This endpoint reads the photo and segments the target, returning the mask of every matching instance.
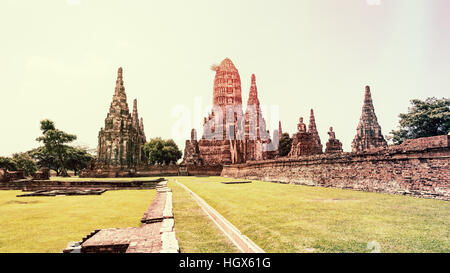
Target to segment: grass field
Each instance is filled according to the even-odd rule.
[[[0,191],[0,252],[19,252],[23,253],[38,252],[61,252],[66,246],[69,241],[79,241],[86,235],[96,229],[106,228],[139,226],[141,217],[157,195],[155,190],[137,190],[107,191],[101,195],[79,196],[35,197],[16,197],[21,191],[5,191]]]
[[[222,253],[239,252],[201,209],[198,205],[184,189],[175,183],[169,182],[168,186],[172,189],[173,195],[173,209],[175,221],[175,226],[176,236],[179,242],[181,251],[185,253],[211,253],[209,252]]]
[[[380,252],[450,252],[450,202],[402,196],[328,188],[281,184],[257,181],[250,184],[223,184],[219,182],[234,180],[220,177],[177,177],[176,179],[189,187],[236,226],[246,235],[267,252],[370,252],[366,249],[369,242],[376,241],[380,246]],[[177,237],[185,227],[176,222]],[[176,188],[173,182],[170,187]],[[174,200],[179,198],[176,194]]]

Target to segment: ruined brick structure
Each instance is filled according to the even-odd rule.
[[[322,145],[318,133],[316,125],[315,120],[313,109],[311,109],[310,114],[310,118],[309,125],[307,130],[302,117],[299,118],[299,122],[297,126],[297,133],[293,134],[293,139],[291,149],[288,155],[290,157],[295,157],[307,155],[320,154],[322,153]]]
[[[450,150],[450,135],[438,136],[408,140],[401,144],[387,147],[381,147],[363,152],[353,153],[323,154],[304,156],[293,158],[289,157],[224,166],[221,176],[247,179],[255,179],[269,181],[316,186],[330,187],[416,196],[446,200],[450,200],[450,166],[449,162]]]
[[[200,165],[203,163],[200,157],[199,145],[198,144],[197,138],[197,134],[195,129],[191,129],[191,138],[190,140],[186,140],[184,154],[182,164],[185,165],[189,164],[189,165],[193,164],[194,165]]]
[[[245,116],[245,140],[244,151],[245,161],[258,160],[273,158],[277,155],[278,149],[267,149],[271,143],[270,134],[266,127],[266,122],[262,114],[259,101],[256,83],[256,78],[254,74],[251,75],[251,83]]]
[[[326,146],[325,153],[342,153],[343,151],[342,147],[342,143],[337,139],[336,138],[335,132],[333,131],[333,127],[330,127],[330,131],[328,132],[329,138],[328,143],[327,141]]]
[[[363,105],[362,109],[362,113],[357,129],[357,133],[352,143],[352,151],[356,152],[368,150],[379,147],[386,147],[387,143],[382,134],[380,125],[378,123],[377,118],[375,114],[374,108],[371,96],[370,87],[366,85],[365,90],[365,96]]]
[[[50,169],[45,167],[43,168],[42,168],[34,174],[33,175],[33,180],[49,180],[50,178]]]
[[[203,161],[208,164],[229,164],[237,162],[244,162],[243,153],[243,149],[241,141],[237,141],[238,137],[237,132],[242,133],[243,120],[243,118],[240,74],[230,59],[226,58],[219,66],[213,68],[216,73],[214,81],[213,96],[213,110],[204,121],[202,138],[199,142],[200,155]]]
[[[257,91],[255,75],[252,75],[248,102],[246,111],[244,116],[242,106],[241,83],[238,71],[230,59],[227,58],[222,61],[220,65],[212,68],[216,73],[214,81],[213,96],[213,111],[204,120],[202,139],[198,143],[199,147],[200,157],[205,164],[216,165],[243,163],[249,160],[256,160],[269,158],[273,158],[277,152],[276,146],[270,138],[270,134],[266,129],[266,124],[261,112]]]
[[[279,127],[278,125],[279,128],[278,129],[279,139],[281,139],[283,133],[282,128],[281,121],[279,121]]]
[[[343,153],[342,144],[337,138],[331,126],[328,133],[330,137],[326,145],[325,154],[322,154],[322,148],[315,124],[314,114],[312,110],[308,130],[301,117],[297,127],[298,132],[294,134],[291,150],[288,157],[224,166],[221,176],[240,178],[329,187],[398,194],[409,195],[446,200],[450,200],[450,166],[449,162],[450,148],[450,135],[445,135],[408,140],[399,145],[387,146],[376,118],[370,92],[370,87],[366,86],[363,110],[355,138],[352,144],[352,153]]]
[[[9,174],[8,173],[6,169],[2,168],[0,168],[0,182],[9,182],[10,180]]]
[[[116,83],[115,91],[109,112],[105,120],[105,127],[101,129],[98,136],[97,167],[107,168],[108,167],[124,169],[128,169],[135,168],[146,161],[142,148],[146,141],[146,138],[143,129],[143,122],[142,117],[139,121],[137,106],[137,100],[135,99],[133,105],[133,111],[131,115],[128,106],[122,74],[123,72],[122,68],[119,68]]]

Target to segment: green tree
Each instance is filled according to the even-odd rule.
[[[66,169],[72,170],[74,171],[74,175],[78,175],[80,171],[86,168],[94,157],[90,154],[88,153],[86,148],[76,147],[72,147],[68,146],[66,151],[64,165]]]
[[[167,140],[164,140],[158,137],[159,138],[153,138],[145,144],[143,149],[148,159],[149,164],[153,164],[157,163],[162,164],[164,163],[169,165],[171,161],[175,163],[181,158],[182,154],[175,142],[171,139]]]
[[[76,140],[76,135],[66,133],[60,130],[56,129],[53,122],[47,119],[41,121],[41,129],[43,136],[37,138],[36,140],[44,143],[45,149],[41,155],[45,157],[49,157],[44,161],[54,160],[53,164],[56,164],[52,167],[57,171],[57,175],[68,176],[66,167],[64,163],[69,147],[65,144]]]
[[[292,139],[289,135],[289,133],[283,133],[280,140],[279,141],[279,156],[287,156],[290,151],[292,143]]]
[[[50,154],[45,146],[41,146],[28,152],[33,159],[37,162],[38,166],[42,167],[46,167],[52,170],[58,171],[56,170],[60,169],[57,167],[59,166],[57,160],[54,156],[54,155]]]
[[[5,169],[9,171],[16,171],[17,169],[16,163],[10,158],[8,157],[0,157],[0,169]]]
[[[408,109],[408,113],[400,113],[399,130],[391,130],[392,135],[387,138],[392,140],[394,144],[399,144],[408,139],[412,139],[439,135],[448,134],[450,126],[450,99],[446,99],[444,98],[440,99],[434,98],[428,98],[424,101],[416,99],[411,100],[412,106]]]
[[[37,165],[36,163],[30,155],[29,153],[17,153],[13,154],[12,159],[16,165],[17,169],[23,169],[25,173],[26,177],[34,174],[37,170]]]

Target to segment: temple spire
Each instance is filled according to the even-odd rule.
[[[308,129],[308,132],[318,137],[318,133],[315,121],[315,118],[313,109],[311,109],[310,112],[310,117]],[[320,139],[319,142],[320,144]]]
[[[312,134],[314,139],[315,139],[316,144],[320,146],[322,149],[322,147],[319,135],[318,133],[313,109],[311,109],[310,112],[310,117],[308,129],[308,132]]]
[[[382,134],[381,129],[376,117],[372,99],[371,94],[370,87],[366,85],[365,89],[364,104],[363,102],[362,112],[359,123],[357,129],[357,133],[355,137],[352,142],[352,151],[355,152],[362,151],[378,147],[384,147],[388,145]]]
[[[281,121],[279,121],[278,131],[279,137],[279,139],[281,139],[283,132],[282,133],[282,128]]]
[[[259,102],[257,89],[256,82],[256,78],[254,74],[252,74],[251,79],[251,84],[250,88],[248,101],[247,105],[254,105],[257,107],[259,107],[260,103]]]
[[[140,128],[139,120],[138,116],[137,103],[137,99],[134,99],[133,104],[133,110],[132,114],[133,124],[134,127],[139,130]]]
[[[124,89],[123,75],[123,71],[122,67],[120,67],[118,68],[117,77],[115,90],[115,94],[116,96],[120,96],[121,93],[124,93],[125,87]]]
[[[127,102],[127,96],[126,96],[121,67],[119,67],[117,74],[117,78],[115,87],[115,91],[113,97],[110,107],[110,115],[120,115],[120,113],[127,114],[129,113],[129,110]]]
[[[144,128],[143,119],[141,116],[139,125],[141,133],[144,139],[146,140],[146,138]]]

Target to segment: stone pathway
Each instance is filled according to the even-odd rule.
[[[63,252],[70,253],[80,252],[85,253],[175,253],[179,252],[179,246],[175,235],[173,214],[172,209],[172,194],[171,189],[167,188],[167,180],[159,183],[156,188],[157,192],[157,196],[143,216],[141,222],[143,223],[141,227],[121,228],[114,228],[97,230],[88,235],[80,243],[71,243]]]
[[[208,204],[200,197],[183,184],[175,180],[177,184],[184,188],[192,197],[199,205],[202,209],[211,219],[217,226],[229,239],[242,253],[265,253],[263,249],[262,249],[246,236],[244,235],[231,223],[218,212]]]

